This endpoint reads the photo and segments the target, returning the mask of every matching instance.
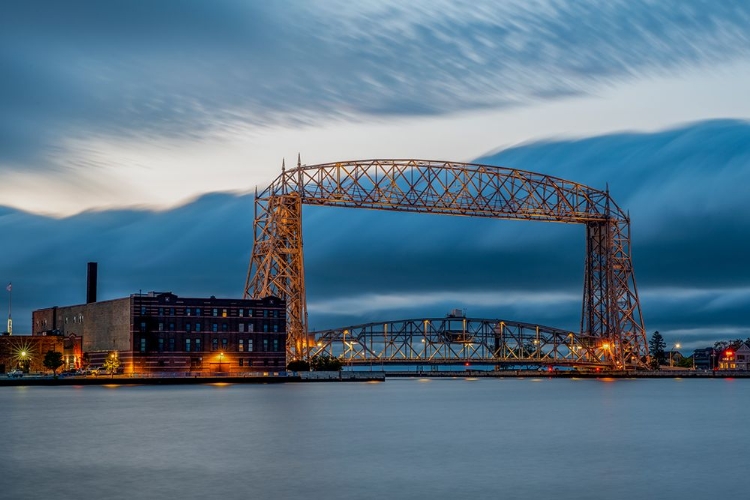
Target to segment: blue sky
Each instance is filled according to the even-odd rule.
[[[178,294],[241,293],[249,253],[252,204],[246,194],[276,177],[283,156],[292,161],[299,151],[305,164],[375,157],[413,157],[487,162],[553,174],[602,188],[607,181],[618,202],[633,216],[634,255],[647,325],[686,343],[717,337],[749,337],[750,326],[738,311],[749,310],[750,280],[744,260],[748,222],[743,203],[749,167],[750,5],[742,1],[535,1],[474,1],[393,2],[88,1],[3,3],[0,9],[0,200],[0,225],[7,243],[0,252],[0,279],[15,282],[18,332],[32,308],[76,302],[86,258],[102,262],[103,293],[117,296],[148,288],[172,289]],[[348,213],[308,212],[307,239],[311,326],[333,326],[338,321],[374,319],[473,304],[483,313],[568,327],[578,319],[582,265],[582,236],[553,227],[529,227],[494,221],[501,230],[484,233],[485,222]],[[338,254],[341,244],[328,249],[320,232],[348,240],[365,223],[376,241],[402,231],[404,258],[386,252]],[[415,223],[435,228],[427,259],[407,238]],[[551,258],[539,250],[539,243],[571,249],[568,255]],[[482,237],[458,240],[443,236],[448,229],[473,233],[475,225]],[[497,263],[497,254],[527,271],[523,279]],[[207,233],[225,250],[201,253]],[[350,273],[361,274],[356,288],[345,282]],[[221,265],[207,262],[209,255],[223,255]],[[507,280],[486,278],[506,272]]]

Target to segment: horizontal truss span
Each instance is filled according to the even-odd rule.
[[[608,190],[603,191],[555,177],[511,168],[452,162],[406,159],[361,160],[306,166],[298,160],[296,168],[287,169],[282,165],[282,174],[255,198],[254,243],[245,288],[245,297],[259,298],[272,295],[287,300],[288,359],[307,359],[315,349],[308,332],[302,235],[302,205],[319,205],[452,215],[584,224],[586,228],[586,257],[580,338],[594,337],[609,348],[604,355],[612,368],[644,367],[648,361],[647,342],[631,258],[630,220],[610,196]],[[518,351],[507,354],[521,356]]]
[[[458,317],[398,320],[382,323],[371,323],[323,331],[316,333],[316,343],[311,352],[313,356],[329,356],[338,358],[346,365],[389,364],[431,364],[476,363],[523,365],[596,366],[608,364],[612,347],[607,341],[600,338],[544,326],[498,319],[483,319]]]

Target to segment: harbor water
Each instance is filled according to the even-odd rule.
[[[10,499],[392,499],[518,499],[747,498],[743,478],[750,466],[750,425],[750,379],[636,380],[518,378],[460,379],[390,379],[381,383],[292,383],[273,385],[243,385],[47,387],[0,387],[0,497]]]

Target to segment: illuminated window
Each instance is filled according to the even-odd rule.
[[[247,347],[248,352],[252,352],[254,350],[253,348],[254,342],[253,344],[253,339],[248,339],[247,345],[248,343],[248,349]]]
[[[278,352],[279,348],[279,344],[278,339],[273,339],[273,350],[274,352]]]
[[[244,350],[244,341],[243,339],[239,339],[238,344],[238,348],[239,352],[243,352]]]
[[[218,310],[219,309],[215,308],[213,310],[213,316],[217,316],[218,314]]]
[[[253,332],[254,330],[254,325],[253,323],[249,323],[247,326],[247,331],[249,332]]]
[[[222,312],[222,317],[226,318],[227,316],[227,309],[223,309]]]
[[[144,353],[146,350],[146,338],[142,337],[140,340],[140,352]]]
[[[268,350],[268,339],[263,339],[263,352],[267,352]]]
[[[243,317],[243,310],[244,309],[240,308],[238,310],[238,315],[239,317]]]
[[[191,350],[191,339],[185,339],[185,350],[186,352],[190,352]]]

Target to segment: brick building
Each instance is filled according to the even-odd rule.
[[[43,366],[45,354],[49,351],[55,351],[63,354],[63,363],[62,370],[79,368],[82,357],[82,338],[73,334],[66,336],[60,335],[40,335],[36,336],[22,335],[0,335],[0,374],[16,369],[20,369],[26,373],[43,373],[49,370]]]
[[[53,333],[65,336],[72,334],[82,337],[82,356],[84,361],[95,367],[101,366],[107,356],[114,354],[120,359],[120,372],[128,374],[203,374],[223,373],[236,374],[264,371],[281,371],[285,369],[286,326],[285,302],[275,297],[260,299],[184,298],[171,293],[150,292],[146,294],[135,294],[124,298],[64,307],[55,307],[34,311],[32,315],[33,336]]]

